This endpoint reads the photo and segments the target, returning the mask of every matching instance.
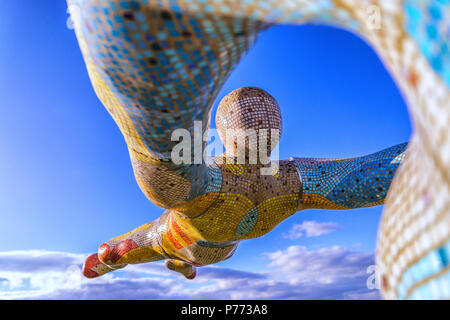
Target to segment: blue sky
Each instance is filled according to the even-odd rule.
[[[163,211],[146,199],[135,182],[125,143],[119,130],[93,92],[73,30],[66,28],[67,14],[65,1],[18,1],[0,1],[0,151],[0,298],[174,298],[204,297],[239,298],[242,292],[255,299],[273,283],[277,284],[269,298],[338,298],[378,297],[376,292],[365,290],[366,268],[371,264],[382,207],[344,211],[309,210],[297,213],[264,237],[243,242],[232,259],[200,270],[198,280],[188,282],[163,270],[160,264],[134,267],[100,280],[80,280],[75,287],[70,283],[66,286],[68,270],[73,270],[104,241],[157,218]],[[410,139],[411,127],[405,103],[390,76],[371,48],[355,35],[341,30],[320,26],[278,26],[265,32],[227,81],[218,97],[215,107],[223,96],[238,87],[255,86],[265,89],[279,101],[283,118],[283,134],[280,146],[280,157],[352,157],[371,153]],[[168,285],[182,288],[178,293],[165,295],[157,290],[158,279],[164,279]],[[118,285],[129,288],[112,295]],[[280,274],[291,275],[292,281],[280,278]],[[154,290],[142,288],[156,284]],[[284,261],[289,256],[294,262]]]

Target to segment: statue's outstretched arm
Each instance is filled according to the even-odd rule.
[[[407,143],[403,143],[370,155],[349,159],[328,159],[294,158],[302,183],[302,198],[301,200],[302,208],[339,209],[349,209],[373,206],[383,204],[393,178],[398,167],[404,159],[406,154]]]
[[[181,260],[176,255],[175,249],[163,244],[168,241],[162,238],[167,238],[167,229],[170,222],[170,212],[166,211],[160,218],[150,223],[145,224],[127,233],[112,239],[104,243],[99,247],[98,252],[89,256],[86,260],[83,267],[83,274],[89,278],[94,278],[115,270],[120,269],[130,264],[137,264],[162,260],[166,260],[165,266],[169,269],[180,273],[189,279],[193,279],[196,275],[196,267],[191,264]]]

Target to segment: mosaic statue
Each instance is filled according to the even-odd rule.
[[[136,179],[141,189],[152,202],[166,210],[158,219],[101,245],[97,253],[88,257],[83,268],[84,275],[93,278],[131,264],[165,260],[167,267],[191,279],[196,276],[196,267],[216,263],[232,256],[240,241],[264,235],[285,219],[298,211],[310,208],[349,209],[385,204],[377,244],[377,264],[384,298],[450,298],[450,128],[450,69],[449,36],[450,0],[250,0],[246,1],[178,0],[68,0],[77,37],[96,93],[121,130],[127,144]],[[184,129],[193,136],[206,134],[209,128],[211,107],[224,82],[261,32],[273,24],[295,24],[313,23],[339,26],[358,34],[373,46],[395,79],[407,102],[415,129],[406,154],[406,143],[370,155],[351,159],[315,159],[293,158],[281,161],[267,173],[267,164],[260,159],[251,164],[246,155],[244,163],[237,161],[252,142],[269,155],[280,139],[281,119],[278,103],[270,94],[258,88],[243,88],[233,91],[220,102],[215,123],[226,149],[225,154],[189,164],[173,161],[173,151],[179,142],[172,139],[174,130]],[[235,129],[258,131],[257,137],[245,137],[244,149],[238,147],[235,139],[229,139],[228,132]],[[196,155],[183,153],[183,158],[195,159]],[[204,151],[205,141],[201,140],[197,147]],[[258,138],[265,131],[266,143]]]

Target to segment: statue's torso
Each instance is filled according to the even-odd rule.
[[[201,264],[210,264],[228,258],[233,252],[239,240],[259,237],[267,233],[282,221],[297,211],[299,207],[299,200],[301,196],[301,183],[295,165],[289,161],[280,161],[278,170],[274,170],[273,175],[261,175],[261,165],[218,164],[221,174],[222,185],[219,192],[210,192],[191,200],[194,203],[199,201],[210,203],[207,209],[195,216],[188,216],[174,210],[169,212],[165,221],[166,230],[163,234],[163,245],[167,251],[176,252],[188,258],[189,261]]]

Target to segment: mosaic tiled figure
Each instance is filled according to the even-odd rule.
[[[194,196],[187,189],[183,196],[186,200],[177,202],[178,207],[169,208],[159,219],[122,236],[112,239],[101,246],[97,254],[92,255],[85,265],[84,272],[87,277],[94,277],[132,263],[139,263],[167,259],[167,267],[180,272],[190,279],[195,277],[195,267],[216,263],[232,256],[240,240],[262,236],[295,212],[306,208],[347,209],[382,204],[395,172],[407,153],[405,143],[368,156],[351,159],[313,159],[293,158],[280,162],[272,174],[260,174],[265,166],[258,157],[253,165],[250,161],[248,149],[244,150],[244,162],[238,162],[239,152],[233,141],[225,138],[225,146],[234,152],[211,158],[205,164],[194,169],[208,172],[207,179],[199,181],[185,179],[190,187],[194,185],[200,192]],[[249,129],[281,131],[281,114],[277,101],[266,92],[257,88],[240,88],[227,95],[219,105],[216,122],[221,137],[226,137],[229,129]],[[160,199],[167,199],[179,194],[180,190],[175,184],[171,187],[171,169],[151,163],[133,162],[138,180],[143,181],[140,186],[153,202],[157,193]],[[279,133],[274,143],[262,146],[269,155],[278,142]],[[170,207],[171,201],[163,204]],[[261,135],[256,134],[258,143]],[[153,178],[156,182],[151,184]]]
[[[69,0],[78,40],[96,93],[118,125],[125,137],[138,184],[151,201],[167,210],[159,219],[103,244],[97,253],[87,259],[84,269],[85,276],[95,277],[128,264],[164,260],[168,268],[179,272],[188,278],[195,278],[195,267],[218,262],[232,256],[239,241],[263,235],[296,211],[308,208],[350,209],[386,203],[378,238],[377,261],[384,298],[449,298],[450,184],[450,124],[449,38],[450,0],[253,0],[248,1],[172,0]],[[195,123],[202,122],[200,134],[204,134],[209,126],[211,107],[222,85],[244,54],[254,43],[259,33],[273,24],[310,22],[337,25],[360,35],[374,47],[395,79],[408,104],[415,129],[406,157],[404,144],[361,158],[339,160],[294,158],[282,161],[272,175],[260,175],[261,164],[231,164],[225,161],[234,156],[232,152],[202,164],[186,165],[171,162],[171,152],[176,143],[170,139],[173,129],[183,128],[194,134],[197,129]],[[219,107],[218,127],[227,128],[228,118],[237,127],[255,126],[260,129],[282,129],[277,102],[265,92],[254,88],[245,88],[230,94]],[[241,115],[235,119],[222,110],[228,109]],[[255,121],[263,109],[267,114]],[[244,117],[254,111],[257,117]],[[388,195],[389,185],[396,174]]]

